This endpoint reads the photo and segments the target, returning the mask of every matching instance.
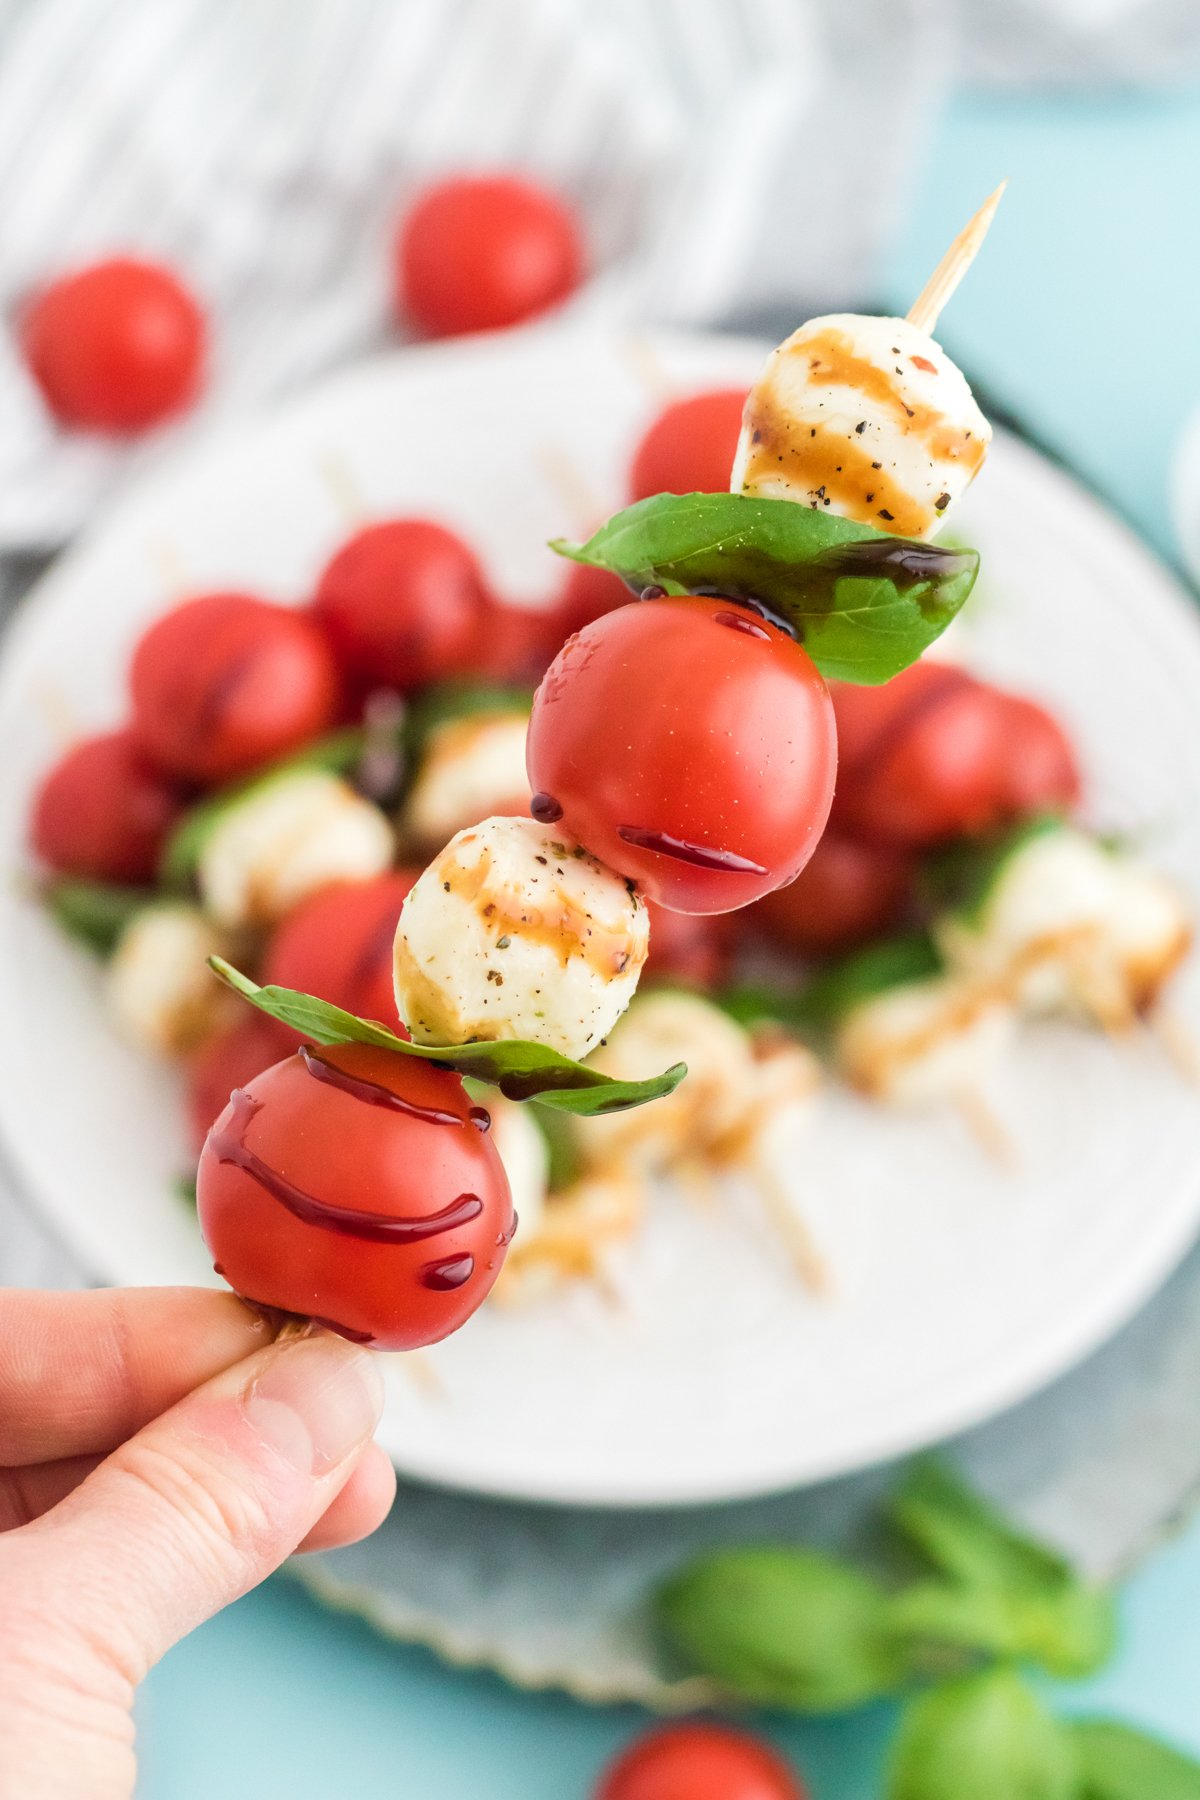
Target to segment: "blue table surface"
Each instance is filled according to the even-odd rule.
[[[957,227],[1003,174],[1012,184],[987,249],[954,303],[945,334],[958,356],[1038,432],[1084,470],[1167,554],[1173,553],[1167,478],[1178,429],[1200,395],[1200,332],[1195,325],[1200,249],[1193,176],[1200,165],[1200,88],[1161,95],[959,95],[933,125],[918,199],[884,270],[884,292],[902,313]],[[424,1651],[386,1644],[355,1621],[325,1614],[281,1577],[193,1635],[150,1677],[140,1714],[144,1800],[212,1800],[213,1795],[428,1800],[584,1800],[603,1761],[643,1722],[635,1709],[588,1710],[562,1697],[516,1693],[491,1676],[450,1670]],[[1062,1705],[1111,1708],[1200,1751],[1200,1521],[1159,1552],[1124,1592],[1121,1655],[1099,1682],[1062,1692]],[[768,1719],[763,1726],[807,1771],[818,1800],[874,1800],[891,1716],[884,1710],[855,1720],[821,1725]]]

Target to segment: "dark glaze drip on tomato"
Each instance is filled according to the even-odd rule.
[[[473,1256],[468,1253],[458,1257],[424,1264],[421,1268],[419,1278],[422,1285],[432,1290],[442,1292],[455,1290],[466,1284],[473,1274],[475,1265]]]
[[[485,1133],[490,1130],[492,1123],[491,1114],[483,1106],[474,1106],[469,1109],[467,1117],[471,1124],[475,1126],[478,1130]]]
[[[530,804],[530,814],[536,821],[551,825],[561,819],[563,810],[561,805],[552,795],[542,792],[533,794]]]
[[[465,1121],[455,1113],[418,1105],[409,1101],[380,1084],[353,1075],[328,1062],[308,1046],[301,1046],[300,1053],[308,1073],[321,1082],[338,1089],[365,1103],[391,1109],[430,1123],[461,1126]]]
[[[730,611],[713,614],[713,619],[715,623],[770,642],[770,632],[746,613]]]
[[[699,867],[719,872],[746,874],[761,876],[768,873],[763,866],[734,852],[692,843],[665,833],[634,826],[617,826],[617,834],[625,843]]]
[[[241,1089],[231,1096],[229,1125],[212,1132],[208,1142],[218,1162],[240,1168],[298,1219],[317,1228],[360,1241],[399,1245],[417,1243],[460,1228],[479,1216],[484,1209],[480,1197],[466,1192],[438,1212],[421,1217],[389,1216],[362,1210],[334,1206],[304,1191],[266,1163],[244,1143],[244,1133],[262,1105]]]

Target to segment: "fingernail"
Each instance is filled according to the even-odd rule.
[[[276,1344],[266,1355],[242,1397],[242,1411],[261,1442],[294,1468],[320,1477],[338,1465],[372,1435],[381,1415],[384,1394],[382,1376],[376,1355],[332,1333],[322,1331],[308,1337]]]

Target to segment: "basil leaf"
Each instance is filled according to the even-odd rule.
[[[295,771],[316,769],[346,776],[355,769],[367,744],[367,734],[363,727],[354,726],[335,731],[310,743],[301,750],[239,782],[217,790],[187,810],[168,838],[159,861],[159,884],[175,892],[191,885],[211,832],[230,809],[248,795]]]
[[[940,910],[949,911],[972,923],[978,920],[1002,874],[1013,857],[1035,839],[1062,828],[1063,820],[1055,815],[1040,815],[1005,831],[980,838],[963,840],[933,854],[922,869],[922,889],[929,903]]]
[[[794,1017],[816,1031],[833,1030],[854,1007],[894,987],[939,975],[944,964],[930,936],[915,932],[877,941],[824,967],[811,980],[796,1003]]]
[[[674,594],[705,592],[759,602],[793,631],[824,676],[872,685],[885,682],[915,661],[936,640],[964,604],[978,575],[978,553],[899,538],[794,502],[728,494],[655,495],[620,512],[582,546],[555,539],[551,547],[574,560],[613,571],[636,590],[655,584]]]
[[[1130,1726],[1103,1720],[1075,1721],[1071,1729],[1082,1772],[1082,1800],[1200,1800],[1200,1764],[1197,1760]]]
[[[741,1699],[817,1714],[847,1711],[899,1690],[908,1674],[905,1659],[886,1633],[887,1596],[879,1586],[847,1564],[811,1551],[780,1548],[730,1549],[700,1558],[668,1582],[657,1595],[657,1616],[665,1639],[686,1665],[712,1677]]]
[[[142,888],[119,886],[86,879],[64,877],[49,881],[41,890],[43,900],[56,921],[66,933],[103,956],[110,954],[134,916],[155,900],[154,892]]]
[[[892,1755],[887,1792],[890,1800],[1079,1800],[1078,1761],[1069,1729],[1057,1723],[1015,1672],[999,1669],[933,1689],[908,1705]]]
[[[441,725],[455,719],[496,713],[529,714],[533,700],[533,689],[461,680],[447,680],[427,687],[409,703],[405,717],[404,732],[406,746],[411,756],[419,755],[431,733]]]
[[[279,986],[259,986],[218,956],[208,960],[216,974],[250,1003],[320,1045],[363,1043],[432,1062],[498,1087],[507,1098],[520,1101],[530,1100],[579,1115],[603,1115],[639,1106],[673,1091],[688,1072],[685,1064],[677,1064],[658,1077],[637,1081],[616,1081],[543,1045],[520,1040],[500,1040],[451,1046],[428,1046],[401,1039],[380,1023],[363,1019],[314,996]]]
[[[550,1193],[558,1193],[569,1187],[582,1173],[583,1163],[577,1138],[569,1119],[562,1111],[543,1107],[532,1115],[545,1143],[547,1152],[547,1177]]]
[[[1052,1673],[1070,1679],[1092,1673],[1111,1655],[1116,1633],[1115,1609],[1111,1595],[1082,1581],[1060,1554],[1017,1531],[942,1465],[926,1461],[916,1464],[885,1510],[892,1526],[955,1586],[947,1588],[932,1584],[898,1597],[893,1607],[896,1628],[995,1653],[1035,1660]]]

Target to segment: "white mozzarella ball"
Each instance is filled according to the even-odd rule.
[[[633,886],[550,826],[525,818],[493,818],[455,836],[423,873],[404,902],[395,938],[394,973],[399,1012],[417,1042],[447,1044],[515,1037],[536,1041],[574,1058],[585,1056],[609,1032],[631,999],[649,947],[648,911]]]
[[[982,465],[992,433],[961,372],[934,340],[904,319],[839,313],[808,321],[772,353],[748,398],[731,483],[733,492],[800,502],[901,536],[924,538],[933,535]]]
[[[123,1031],[132,1041],[166,1056],[191,1052],[229,1019],[238,1003],[207,966],[208,956],[225,953],[230,947],[208,919],[196,908],[183,903],[163,903],[149,906],[134,917],[122,935],[106,970],[107,999]]]
[[[511,711],[446,720],[429,734],[403,813],[402,828],[406,840],[431,848],[439,847],[457,832],[493,815],[506,813],[523,814],[528,811],[529,793],[525,756],[528,713]]]
[[[1016,1021],[1013,1009],[989,987],[937,975],[926,980],[899,984],[859,1004],[848,1014],[839,1031],[836,1051],[839,1070],[850,1084],[874,1098],[901,1107],[921,1107],[981,1090],[1013,1038]]]
[[[395,850],[393,831],[383,812],[337,777],[321,770],[297,770],[263,781],[230,806],[214,825],[199,857],[198,882],[206,909],[222,923],[230,926],[263,925],[278,921],[310,894],[334,880],[371,878],[391,867]]]
[[[546,1139],[531,1116],[528,1105],[506,1100],[494,1090],[490,1090],[484,1103],[491,1120],[491,1137],[507,1175],[514,1209],[518,1219],[518,1231],[522,1242],[537,1235],[546,1206],[549,1178],[549,1153]]]

